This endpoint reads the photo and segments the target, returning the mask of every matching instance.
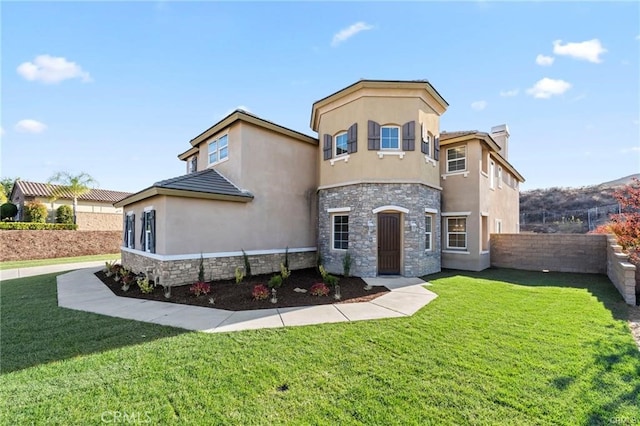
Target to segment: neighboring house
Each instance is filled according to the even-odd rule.
[[[77,218],[78,230],[95,230],[106,231],[123,229],[122,208],[114,207],[113,203],[131,195],[132,193],[100,189],[92,189],[91,191],[78,198]],[[73,200],[71,194],[66,194],[52,202],[51,199],[52,189],[58,185],[18,180],[13,186],[10,197],[11,202],[18,207],[17,221],[24,221],[24,204],[31,202],[39,202],[45,205],[49,212],[47,222],[55,222],[56,214],[56,209],[62,205],[73,207]]]
[[[317,254],[330,272],[342,274],[342,262],[347,252],[352,256],[351,274],[366,277],[389,274],[419,276],[439,271],[443,266],[477,270],[488,267],[488,232],[517,232],[518,208],[518,184],[524,178],[506,161],[508,130],[493,133],[465,132],[440,135],[439,119],[449,105],[427,81],[382,81],[362,80],[312,104],[311,128],[320,135],[317,139],[283,127],[238,109],[190,141],[191,148],[177,156],[186,163],[187,174],[157,183],[114,204],[124,209],[125,225],[122,263],[136,271],[153,271],[176,285],[193,282],[202,256],[207,278],[232,277],[237,266],[243,266],[243,252],[249,256],[253,273],[277,271],[287,249],[292,268],[315,266]]]

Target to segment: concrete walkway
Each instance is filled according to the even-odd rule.
[[[12,269],[4,270],[0,271],[0,280],[5,280],[28,277],[33,276],[59,272],[68,271],[84,268],[91,268],[104,267],[106,261],[92,261],[90,262],[81,262],[60,264],[32,267]]]
[[[426,283],[418,278],[397,277],[364,279],[369,285],[385,285],[392,291],[369,302],[269,309],[233,312],[226,310],[115,296],[94,274],[100,268],[90,268],[77,270],[57,276],[58,305],[61,307],[116,317],[171,326],[191,330],[209,332],[226,332],[242,330],[365,320],[410,316],[436,298],[436,294],[422,287]]]

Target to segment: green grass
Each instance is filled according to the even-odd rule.
[[[93,255],[74,257],[68,257],[48,259],[29,260],[21,261],[14,261],[0,262],[0,270],[41,266],[72,263],[77,262],[100,261],[111,261],[120,258],[120,253],[113,254],[107,254]]]
[[[54,275],[2,282],[1,327],[0,424],[99,424],[103,419],[113,422],[114,411],[151,424],[497,424],[586,425],[640,423],[640,356],[626,324],[626,307],[606,276],[490,270],[481,273],[449,272],[428,277],[439,297],[413,316],[406,318],[218,334],[198,333],[57,308]],[[277,390],[286,383],[288,391]]]

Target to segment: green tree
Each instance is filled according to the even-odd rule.
[[[58,172],[51,177],[48,182],[51,189],[51,197],[52,201],[59,198],[68,197],[72,198],[73,202],[73,223],[75,224],[77,220],[77,210],[78,198],[90,192],[93,188],[97,186],[97,181],[87,173],[82,172],[77,175],[73,175],[67,172]]]
[[[30,202],[24,205],[25,220],[28,222],[45,223],[48,215],[48,211],[46,206],[39,202]]]
[[[13,178],[5,177],[0,180],[0,204],[8,202],[8,197],[10,196],[12,188],[15,182],[21,178]]]
[[[3,203],[0,207],[0,220],[13,220],[13,219],[16,215],[18,211],[17,206],[9,202],[5,203]]]
[[[56,210],[56,223],[71,224],[73,223],[73,211],[71,207],[67,205],[60,205]]]

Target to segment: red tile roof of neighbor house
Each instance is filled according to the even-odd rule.
[[[33,182],[18,180],[15,184],[22,192],[25,197],[50,197],[53,189],[60,186],[58,185],[50,185],[45,183]],[[91,191],[77,198],[80,200],[89,201],[106,202],[113,203],[131,195],[131,193],[125,192],[102,189],[92,189]],[[62,192],[59,198],[66,199],[72,199],[73,197],[71,193],[66,192]]]

